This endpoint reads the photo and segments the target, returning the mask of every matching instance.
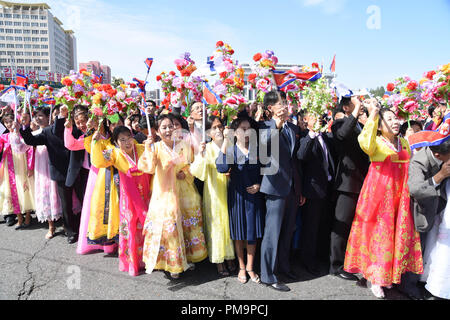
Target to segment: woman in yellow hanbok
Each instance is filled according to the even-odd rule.
[[[194,178],[189,169],[189,165],[194,159],[194,153],[190,141],[189,136],[184,135],[181,121],[181,117],[171,114],[174,127],[174,134],[175,144],[174,151],[179,157],[179,163],[176,167],[177,179],[175,180],[177,196],[182,217],[183,229],[186,253],[188,263],[196,263],[205,259],[208,255],[205,238],[203,231],[203,220],[201,198],[194,183]]]
[[[203,193],[203,207],[205,230],[205,234],[210,262],[217,264],[218,272],[221,275],[228,275],[225,264],[227,260],[230,271],[234,271],[235,268],[232,262],[235,258],[234,246],[230,236],[229,217],[227,199],[227,189],[228,179],[227,175],[218,172],[216,166],[216,161],[224,138],[223,133],[224,127],[221,121],[218,117],[211,116],[206,123],[206,129],[210,131],[210,135],[213,141],[206,144],[202,144],[201,150],[190,167],[191,173],[200,180],[205,182]]]
[[[173,151],[175,143],[172,136],[174,128],[171,116],[163,115],[158,118],[157,133],[162,140],[154,144],[151,137],[145,142],[145,151],[139,160],[138,165],[139,170],[150,174],[154,174],[151,199],[146,217],[144,228],[144,247],[143,258],[147,274],[154,270],[163,270],[170,273],[173,278],[178,278],[179,274],[189,269],[184,238],[183,217],[180,208],[177,192],[177,174],[185,165],[177,153]]]
[[[119,224],[120,220],[119,197],[119,173],[112,165],[111,167],[98,169],[98,175],[92,195],[89,220],[86,232],[87,238],[87,243],[89,248],[97,248],[102,249],[109,253],[114,252],[119,241]],[[100,148],[104,150],[110,150],[115,148],[110,139],[102,136],[96,143],[100,144]],[[112,132],[115,127],[123,125],[123,122],[120,118],[117,124],[109,123],[109,131]],[[91,139],[85,139],[85,147],[87,152],[91,153]],[[96,159],[91,159],[92,165],[96,168]]]

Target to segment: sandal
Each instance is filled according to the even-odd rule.
[[[252,282],[259,284],[261,283],[260,277],[252,270],[246,270],[246,271],[249,275]],[[256,274],[256,275],[257,276],[252,278],[250,275],[250,272],[252,272]]]
[[[218,265],[217,263],[218,272],[219,276],[226,277],[224,276],[228,276],[230,275],[225,266],[224,263],[219,263]]]
[[[382,287],[378,285],[376,285],[370,284],[369,287],[371,291],[374,295],[376,298],[380,299],[384,299],[385,297],[385,295]]]
[[[238,279],[240,283],[244,284],[247,283],[248,279],[246,273],[243,277],[238,275]],[[244,269],[240,268],[240,271],[247,271]]]
[[[53,238],[55,233],[55,228],[50,228],[48,232],[45,237],[45,239],[47,239],[48,240]]]

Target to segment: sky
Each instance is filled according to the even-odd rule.
[[[194,61],[199,65],[206,62],[206,57],[214,52],[216,42],[220,40],[231,45],[235,52],[234,57],[241,63],[250,63],[255,53],[273,49],[281,64],[299,64],[310,65],[314,62],[324,65],[325,71],[329,70],[332,59],[336,55],[336,80],[352,89],[373,88],[386,85],[397,77],[406,75],[419,80],[425,72],[450,62],[450,0],[415,1],[397,0],[248,0],[208,1],[192,0],[188,1],[170,0],[76,0],[48,0],[51,12],[63,22],[63,28],[74,30],[77,41],[77,62],[98,61],[111,67],[112,75],[130,82],[133,77],[144,79],[147,71],[144,61],[148,56],[154,58],[147,89],[158,88],[155,77],[163,71],[176,70],[173,61],[185,52],[190,52]],[[32,3],[37,1],[22,1]]]

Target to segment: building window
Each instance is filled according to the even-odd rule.
[[[33,63],[41,63],[41,59],[35,59],[34,58]]]
[[[22,15],[22,18],[25,19],[30,19],[30,16],[28,15]]]
[[[24,59],[17,59],[16,62],[19,63],[24,63]]]
[[[31,49],[32,48],[31,44],[25,44],[24,47],[26,49]]]
[[[49,38],[40,38],[41,42],[46,42],[48,39]]]
[[[13,22],[11,21],[6,21],[3,23],[7,26],[12,26],[13,24]]]
[[[32,30],[32,34],[36,34],[35,35],[39,34],[39,30]]]
[[[40,47],[40,45],[38,44],[33,44],[33,49],[39,49]]]
[[[38,42],[39,40],[39,38],[35,37],[33,37],[32,40],[32,42]]]
[[[28,22],[23,22],[23,26],[25,27],[29,27],[30,25],[30,23]]]
[[[23,41],[23,38],[21,37],[15,37],[15,41]]]
[[[31,20],[38,20],[39,16],[37,15],[31,15]]]
[[[31,30],[28,30],[24,29],[23,32],[23,34],[30,34],[31,32]]]
[[[17,44],[16,43],[15,48],[23,48],[23,44]]]
[[[47,52],[43,52],[42,51],[41,56],[47,56],[50,54]]]
[[[40,30],[40,34],[47,34],[47,30]]]
[[[5,48],[6,46],[6,44],[2,43],[0,43],[0,48]]]
[[[12,41],[15,39],[11,36],[6,36],[6,40],[8,41]]]
[[[32,63],[33,60],[31,59],[25,59],[25,63]]]
[[[36,22],[32,22],[31,25],[33,27],[38,27],[39,25],[40,24]]]
[[[13,14],[13,17],[19,19],[21,18],[21,15],[19,14]]]
[[[13,29],[6,29],[6,33],[8,33],[12,34],[13,33]]]
[[[4,25],[4,22],[2,21],[0,21],[0,25]]]
[[[31,41],[31,37],[24,37],[24,41]]]
[[[22,56],[25,54],[23,52],[17,51],[16,54],[16,56]]]
[[[6,55],[6,51],[0,51],[0,55]]]
[[[40,56],[40,52],[33,52],[33,56]]]
[[[22,34],[22,30],[20,29],[14,29],[14,33],[17,34]]]
[[[48,49],[48,45],[41,45],[41,49]]]
[[[14,44],[7,44],[7,48],[14,48]]]
[[[32,52],[25,52],[25,56],[32,56]]]
[[[12,18],[12,14],[4,14],[4,17],[7,18]]]
[[[47,27],[47,23],[40,23],[40,27],[42,27],[46,28]]]
[[[20,22],[14,22],[14,26],[20,26],[23,24]]]

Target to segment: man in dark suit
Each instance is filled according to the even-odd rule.
[[[64,142],[66,148],[70,149],[69,163],[66,180],[64,185],[58,184],[59,193],[65,193],[65,203],[62,203],[63,208],[65,206],[69,212],[72,211],[73,204],[71,195],[74,191],[80,203],[83,203],[90,167],[90,154],[84,149],[84,145],[80,148],[73,148],[69,146],[66,136]],[[66,120],[64,124],[65,127],[72,131],[71,134],[75,140],[87,135],[88,127],[88,109],[83,106],[75,106],[73,113],[74,113],[73,120]],[[78,238],[78,233],[81,215],[77,214],[71,214],[72,220],[70,223],[73,227],[72,233],[68,235],[70,243],[76,242]],[[60,108],[60,118],[67,118],[68,114],[68,110],[66,106]]]
[[[347,280],[358,281],[357,277],[343,270],[346,247],[355,213],[358,197],[370,164],[368,156],[361,149],[358,142],[358,137],[364,125],[357,120],[363,111],[362,104],[357,97],[342,97],[338,106],[345,115],[344,118],[336,120],[332,126],[333,137],[338,155],[335,183],[336,195],[336,203],[331,237],[330,260],[330,273]]]
[[[447,201],[447,196],[444,181],[450,177],[450,140],[447,140],[441,144],[436,146],[424,147],[420,150],[416,152],[410,161],[408,176],[408,185],[411,196],[411,206],[416,230],[420,233],[422,252],[425,252],[426,237],[433,226],[435,219],[445,208]],[[398,289],[405,294],[411,299],[416,300],[421,300],[424,298],[418,286],[420,276],[407,271],[403,276]]]
[[[271,111],[273,115],[272,120],[260,122],[259,130],[260,152],[260,159],[263,166],[262,171],[263,176],[260,191],[266,195],[266,211],[264,235],[261,246],[261,282],[276,290],[283,291],[290,291],[289,287],[279,281],[277,275],[282,275],[290,279],[297,279],[290,269],[289,258],[292,238],[295,226],[297,208],[299,204],[303,205],[304,201],[301,195],[301,171],[296,155],[299,145],[297,137],[299,133],[298,127],[287,121],[288,115],[286,97],[284,92],[271,91],[264,96],[264,107]]]
[[[43,129],[41,133],[34,136],[29,126],[20,129],[20,133],[23,138],[25,143],[32,146],[46,145],[49,157],[50,178],[58,184],[58,193],[61,200],[63,212],[63,224],[70,243],[75,240],[74,236],[78,231],[71,205],[69,207],[67,203],[72,203],[72,195],[71,191],[63,192],[66,190],[65,186],[68,170],[70,158],[70,152],[64,145],[64,128],[65,118],[59,118],[50,126]]]
[[[316,276],[320,274],[320,266],[322,261],[328,264],[329,259],[330,236],[332,220],[333,188],[335,167],[334,158],[334,150],[332,140],[326,133],[318,132],[314,129],[317,122],[322,120],[312,113],[306,113],[305,118],[308,130],[308,134],[300,140],[300,147],[297,153],[297,157],[301,162],[303,172],[302,187],[303,195],[306,199],[305,205],[302,208],[302,224],[300,240],[300,254],[301,260],[307,271]]]

